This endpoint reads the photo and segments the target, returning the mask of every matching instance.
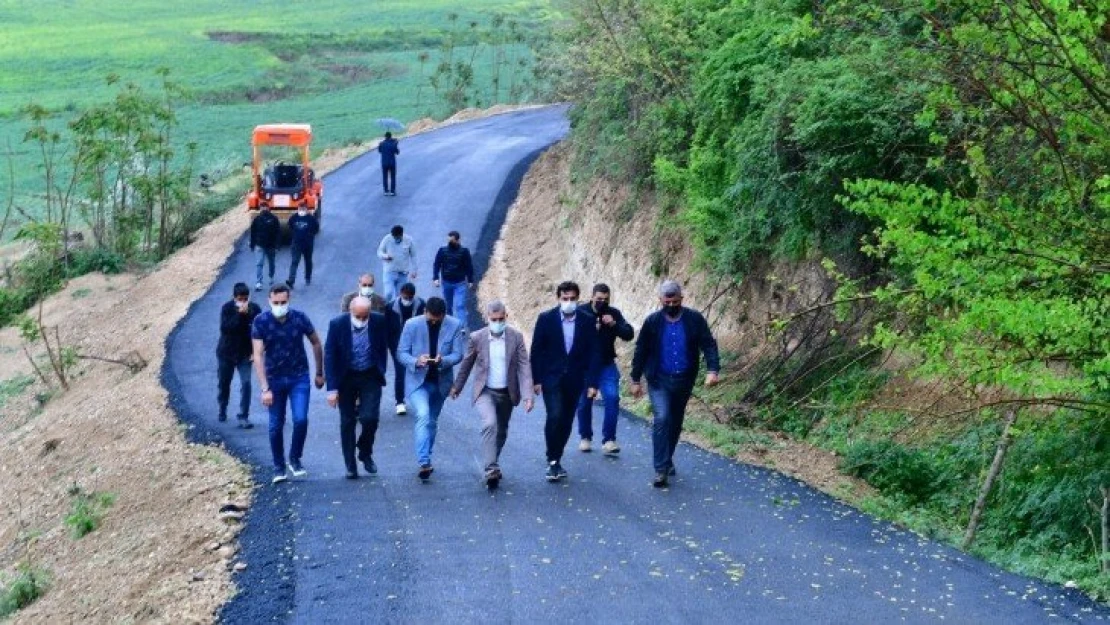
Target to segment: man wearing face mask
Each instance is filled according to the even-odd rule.
[[[289,308],[290,292],[285,284],[271,286],[269,297],[270,309],[258,315],[252,325],[253,356],[255,371],[262,389],[261,404],[269,409],[269,436],[274,467],[273,484],[287,481],[283,436],[287,402],[292,413],[293,428],[292,441],[288,458],[288,468],[296,478],[307,474],[301,462],[308,426],[308,407],[310,390],[309,369],[304,347],[305,338],[311,343],[315,364],[315,387],[322,388],[325,382],[322,345],[312,323],[304,312]]]
[[[411,318],[405,325],[400,338],[397,356],[405,368],[408,399],[416,414],[414,429],[416,454],[419,467],[418,478],[427,481],[433,473],[432,454],[437,431],[438,418],[453,383],[453,368],[463,359],[466,337],[458,320],[446,315],[446,304],[440,297],[428,298],[424,316]]]
[[[249,415],[251,388],[251,362],[252,358],[251,327],[254,320],[262,311],[258,305],[249,301],[250,291],[246,283],[235,283],[233,290],[233,298],[222,306],[220,321],[220,336],[217,348],[218,370],[218,420],[224,423],[227,419],[227,409],[230,397],[230,387],[233,376],[238,371],[240,385],[240,401],[237,419],[239,428],[248,429],[254,427],[249,421]]]
[[[461,245],[460,233],[452,230],[448,235],[448,244],[437,251],[433,266],[433,286],[440,287],[442,277],[442,291],[449,313],[459,319],[465,329],[468,328],[467,316],[467,294],[473,283],[473,267],[470,251]]]
[[[298,268],[302,255],[305,263],[305,284],[310,286],[313,266],[312,260],[314,241],[320,229],[319,221],[315,215],[309,213],[306,207],[300,207],[297,213],[289,218],[288,223],[292,236],[291,247],[291,263],[288,278],[285,283],[292,289],[294,285]]]
[[[340,411],[340,440],[348,479],[358,478],[355,450],[357,446],[357,458],[369,475],[377,474],[377,467],[373,459],[373,447],[379,422],[379,412],[389,344],[387,322],[383,314],[372,311],[369,298],[359,295],[350,302],[349,314],[341,314],[331,320],[325,344],[325,364],[328,405]],[[361,426],[361,433],[356,440],[356,423]]]
[[[642,397],[644,390],[640,378],[646,377],[653,416],[652,432],[654,475],[653,487],[662,488],[667,486],[669,477],[676,474],[673,458],[681,433],[686,407],[695,385],[699,367],[699,350],[705,359],[707,372],[704,385],[711,386],[717,384],[720,367],[717,344],[704,317],[699,312],[682,306],[682,289],[674,280],[667,280],[659,286],[659,300],[662,308],[648,316],[644,322],[637,339],[630,376],[632,381],[631,392],[636,397]]]
[[[406,282],[400,289],[400,296],[387,306],[387,319],[390,323],[391,351],[394,362],[394,378],[395,412],[399,417],[408,414],[405,402],[405,379],[404,366],[397,357],[397,349],[401,333],[404,326],[411,318],[425,315],[425,301],[416,295],[415,285]]]
[[[415,248],[411,237],[405,235],[402,225],[394,225],[389,234],[382,239],[378,247],[377,255],[383,262],[383,271],[385,298],[390,301],[396,297],[402,284],[417,279]]]
[[[263,270],[263,265],[266,261],[269,266],[268,276],[271,284],[274,277],[276,252],[281,236],[281,225],[279,220],[270,210],[268,206],[261,205],[259,212],[251,222],[249,244],[250,251],[256,254],[256,278],[255,291],[262,290]]]
[[[561,464],[561,459],[572,430],[578,401],[584,390],[591,399],[596,393],[599,363],[598,336],[594,322],[588,315],[578,313],[579,286],[567,280],[556,287],[558,306],[540,314],[535,324],[531,348],[531,366],[535,393],[543,396],[546,414],[545,432],[546,452],[548,466],[545,477],[548,481],[557,482],[568,476]]]
[[[499,299],[488,303],[486,307],[488,326],[471,334],[466,354],[460,364],[458,374],[452,387],[450,396],[453,400],[459,396],[473,370],[474,375],[473,402],[481,418],[482,459],[487,489],[497,488],[502,478],[499,457],[507,438],[510,417],[514,407],[523,401],[526,412],[531,412],[533,405],[533,393],[530,363],[523,336],[518,330],[507,325],[507,313],[504,305]]]
[[[376,312],[387,313],[387,304],[384,298],[375,292],[375,279],[373,274],[365,273],[359,276],[357,290],[346,293],[341,300],[340,311],[344,313],[349,312],[350,304],[354,298],[360,296],[368,298],[371,302],[371,311]]]
[[[580,307],[579,311],[593,320],[598,333],[599,365],[599,390],[604,399],[604,419],[602,425],[602,452],[612,458],[619,454],[620,448],[616,441],[616,430],[619,414],[619,385],[620,373],[616,363],[615,341],[619,338],[624,341],[631,341],[634,337],[634,329],[625,319],[620,310],[610,305],[611,292],[608,285],[600,283],[592,288],[591,302]],[[580,440],[579,451],[591,452],[593,435],[592,418],[593,399],[583,394],[579,401],[577,412]]]

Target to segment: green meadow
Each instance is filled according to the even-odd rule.
[[[555,16],[550,0],[264,0],[167,2],[146,0],[0,0],[0,68],[0,150],[14,167],[14,184],[9,180],[7,162],[0,171],[0,187],[6,197],[13,186],[15,203],[32,213],[44,187],[38,146],[22,141],[28,125],[19,110],[32,102],[57,113],[54,122],[59,129],[85,106],[110,101],[119,88],[108,84],[109,74],[156,92],[161,80],[156,71],[167,68],[170,80],[186,88],[190,99],[178,107],[180,145],[197,143],[196,171],[219,177],[249,159],[249,130],[256,124],[270,122],[305,122],[314,125],[317,149],[374,138],[384,130],[376,120],[389,117],[405,123],[424,116],[442,117],[455,108],[428,81],[442,60],[466,63],[474,74],[464,105],[479,106],[533,99],[528,42]]]

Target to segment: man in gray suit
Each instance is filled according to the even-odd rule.
[[[446,304],[442,298],[432,297],[427,300],[424,316],[415,316],[404,324],[397,350],[397,358],[404,367],[409,403],[416,413],[415,428],[415,447],[419,467],[418,478],[426,481],[433,472],[431,457],[436,435],[438,418],[453,383],[453,367],[460,362],[464,354],[466,336],[460,322],[456,319],[446,315]]]
[[[491,489],[497,488],[502,477],[498,459],[507,437],[510,416],[514,407],[523,401],[526,413],[533,409],[533,393],[530,363],[523,335],[517,329],[506,326],[507,312],[501,300],[493,300],[486,305],[487,327],[471,334],[468,348],[450,393],[452,399],[458,398],[473,369],[474,374],[473,401],[482,420],[482,449],[486,486]]]

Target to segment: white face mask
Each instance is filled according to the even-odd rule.
[[[359,294],[364,297],[369,297],[374,294],[374,287],[364,287],[360,286],[359,290]]]
[[[561,301],[560,304],[560,309],[563,314],[568,316],[574,314],[577,309],[577,302],[571,301]]]
[[[274,316],[278,318],[282,318],[286,316],[288,312],[289,308],[288,303],[284,304],[271,304],[271,311]]]
[[[307,209],[301,209],[299,210],[298,211],[298,215],[302,217],[309,215]]]
[[[400,301],[403,306],[410,306],[414,303],[412,299],[406,299],[402,298]]]
[[[357,329],[362,329],[366,327],[368,323],[368,320],[361,320],[352,315],[351,320],[352,326]]]
[[[496,335],[500,335],[503,334],[506,328],[506,321],[491,321],[489,324],[489,328],[490,332]]]

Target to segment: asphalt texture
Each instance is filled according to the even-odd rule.
[[[417,480],[411,417],[394,416],[391,385],[384,390],[375,454],[379,475],[346,481],[338,440],[338,413],[326,405],[324,391],[313,391],[304,464],[309,476],[271,486],[266,413],[255,396],[251,431],[216,421],[216,346],[219,309],[236,281],[254,282],[254,263],[243,239],[229,258],[223,273],[168,339],[164,383],[193,440],[222,443],[254,468],[260,485],[241,540],[246,570],[236,576],[240,591],[219,616],[226,623],[652,622],[987,623],[1108,622],[1110,611],[1072,590],[1004,572],[977,559],[865,515],[780,473],[741,464],[683,443],[676,454],[677,475],[668,489],[652,489],[650,432],[645,422],[623,415],[617,433],[624,450],[617,459],[579,452],[573,435],[563,460],[570,479],[554,484],[544,481],[543,402],[530,414],[516,409],[501,464],[505,475],[500,490],[488,491],[481,482],[478,419],[466,398],[448,402],[440,418],[432,480]],[[323,228],[316,245],[314,283],[296,288],[291,305],[306,312],[322,334],[360,272],[372,269],[381,281],[375,246],[394,223],[401,223],[416,242],[420,265],[418,294],[435,295],[429,280],[433,256],[449,230],[458,229],[483,271],[504,216],[532,159],[568,132],[565,107],[550,107],[475,120],[401,140],[396,197],[383,197],[376,152],[357,158],[326,178]],[[280,251],[278,277],[283,280],[290,254]],[[253,297],[265,307],[264,292]]]

